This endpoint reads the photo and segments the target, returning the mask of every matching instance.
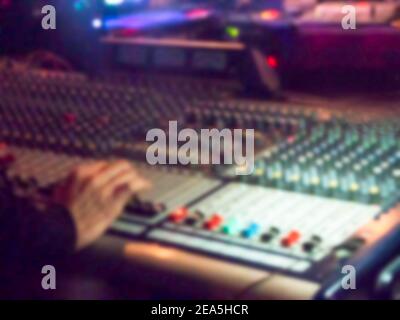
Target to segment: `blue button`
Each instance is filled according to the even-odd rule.
[[[254,223],[252,223],[242,232],[243,237],[247,238],[251,238],[258,234],[260,230],[260,226],[258,224]]]

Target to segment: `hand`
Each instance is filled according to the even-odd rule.
[[[111,163],[101,161],[93,163],[82,165],[76,168],[63,184],[58,187],[55,191],[54,197],[56,202],[66,207],[72,216],[75,224],[77,237],[76,248],[80,249],[90,244],[106,231],[106,230],[121,213],[124,207],[134,194],[149,187],[149,183],[138,175],[132,166],[127,161],[118,161]]]

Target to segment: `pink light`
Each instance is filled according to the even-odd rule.
[[[370,4],[366,1],[361,1],[357,3],[356,2],[356,6],[363,7],[369,7]]]
[[[266,21],[270,21],[278,19],[281,15],[280,11],[275,9],[269,9],[261,12],[260,15],[261,19]]]
[[[273,69],[276,69],[279,65],[277,57],[272,55],[270,55],[266,57],[266,62],[269,67]]]
[[[122,29],[115,32],[118,36],[125,37],[129,37],[136,36],[138,34],[138,30],[130,28],[131,29]]]
[[[210,11],[205,9],[194,9],[190,11],[189,10],[186,14],[186,17],[190,19],[200,19],[208,17],[210,15]]]
[[[0,0],[0,7],[4,8],[8,8],[7,7],[11,6],[11,0]]]

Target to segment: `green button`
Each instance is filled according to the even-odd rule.
[[[237,233],[239,228],[239,222],[236,218],[232,218],[228,220],[227,224],[225,224],[222,228],[222,232],[229,235],[233,235]]]

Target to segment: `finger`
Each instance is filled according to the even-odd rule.
[[[134,197],[134,195],[141,191],[142,191],[149,187],[149,183],[145,180],[141,179],[140,180],[136,180],[133,184],[128,185],[126,184],[114,190],[113,197],[116,201],[121,201],[123,202],[123,206],[125,206],[126,202]],[[128,196],[127,198],[125,197]]]
[[[83,189],[87,183],[87,180],[90,175],[95,173],[106,165],[106,162],[102,161],[98,161],[94,163],[90,163],[80,165],[74,168],[72,172],[57,186],[53,194],[53,200],[57,203],[64,204],[69,201],[76,193],[80,193]]]
[[[125,171],[112,178],[107,185],[104,186],[104,196],[107,198],[113,195],[113,193],[122,188],[123,189],[129,189],[129,185],[135,181],[136,180],[140,179],[135,171],[131,170],[127,171]]]
[[[97,174],[102,170],[108,166],[107,162],[103,161],[96,161],[96,162],[84,164],[78,166],[74,169],[72,173],[67,179],[67,184],[71,185],[78,184],[83,184],[85,185],[91,177],[95,176]]]
[[[146,180],[138,178],[136,178],[134,182],[133,182],[122,184],[113,189],[111,196],[111,199],[108,201],[113,201],[113,200],[117,201],[126,201],[124,199],[124,195],[127,194],[129,195],[128,200],[134,197],[138,193],[147,189],[151,186],[150,185]],[[124,202],[123,206],[127,203]]]
[[[133,167],[132,166],[129,162],[125,161],[120,161],[113,163],[102,169],[100,173],[99,171],[94,179],[94,183],[96,187],[101,188],[106,185],[107,185],[115,178],[119,175],[124,173],[127,172],[133,171]]]
[[[130,188],[131,192],[136,193],[150,190],[152,186],[150,182],[148,180],[141,178],[140,177],[140,181],[137,181],[137,180],[130,184]]]
[[[98,173],[98,172],[102,170],[108,166],[108,163],[104,161],[95,161],[97,162],[83,164],[78,166],[75,168],[70,176],[71,177],[75,180],[81,180],[88,177]]]
[[[113,198],[109,200],[112,204],[112,210],[111,208],[106,212],[106,216],[105,216],[107,220],[105,222],[110,225],[113,221],[123,213],[123,209],[133,196],[133,194],[130,189],[126,186],[124,187],[126,188],[119,188],[117,192],[113,194]]]

